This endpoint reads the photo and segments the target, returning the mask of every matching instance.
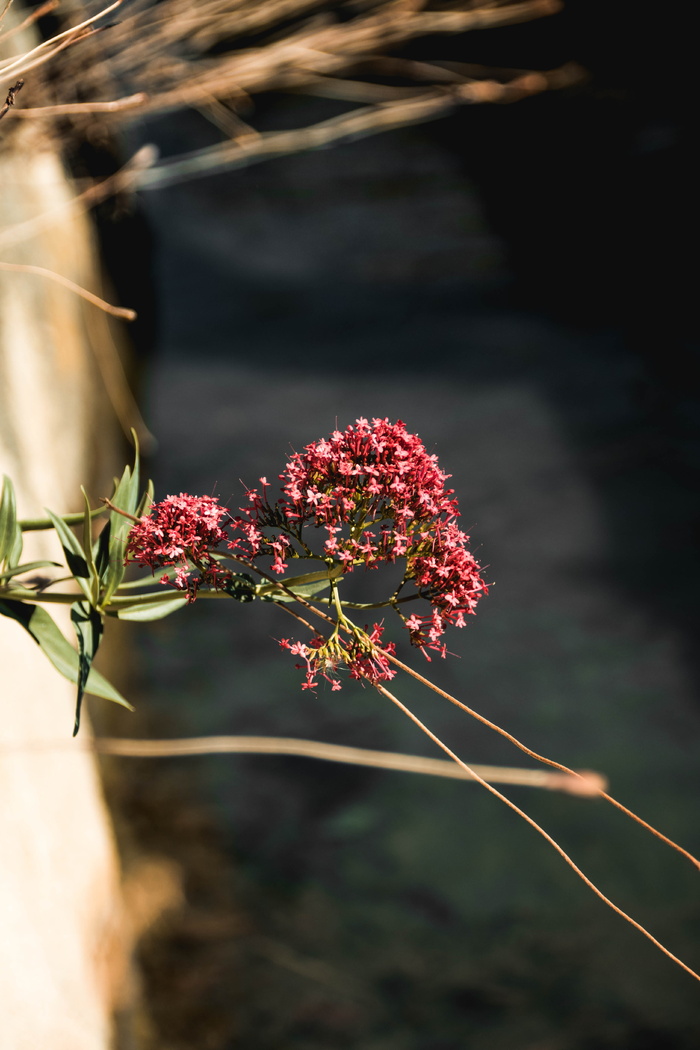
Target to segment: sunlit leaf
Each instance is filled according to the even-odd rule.
[[[16,566],[21,556],[23,542],[21,529],[18,524],[16,514],[16,503],[14,487],[9,477],[3,474],[3,481],[2,492],[0,496],[0,563],[4,563],[9,568]]]
[[[71,620],[75,628],[78,641],[78,669],[76,709],[73,736],[79,731],[82,702],[93,660],[99,647],[104,628],[101,615],[91,606],[83,602],[75,602],[71,607]]]
[[[18,524],[23,532],[32,531],[46,531],[54,528],[54,524],[52,520],[48,518],[41,518],[37,519],[19,519]],[[67,525],[78,525],[82,523],[84,518],[83,512],[73,514],[61,515],[61,520]],[[91,511],[91,518],[95,518],[105,513],[105,508],[97,508]]]
[[[282,578],[278,583],[283,585],[296,596],[308,599],[323,592],[329,585],[331,580],[342,574],[342,566],[335,566],[331,569],[321,570],[293,577]],[[282,602],[292,602],[293,598],[275,582],[263,582],[257,586],[257,593],[262,599]]]
[[[79,656],[63,635],[49,614],[41,607],[18,601],[7,599],[0,599],[0,614],[15,620],[27,631],[42,650],[57,671],[74,684],[78,683],[79,669]],[[97,671],[92,668],[85,684],[85,692],[110,700],[133,711],[132,705]]]
[[[144,622],[164,618],[187,604],[187,598],[169,598],[162,601],[135,606],[130,606],[119,610],[117,614],[118,619]]]
[[[18,565],[0,575],[0,583],[4,582],[18,575],[34,571],[41,568],[50,567],[60,567],[60,563],[46,560],[29,562],[22,565]]]
[[[154,488],[153,481],[149,479],[146,490],[143,494],[136,512],[136,517],[142,517],[148,515],[154,498]]]
[[[45,508],[47,513],[53,524],[63,548],[68,567],[88,599],[92,600],[92,589],[90,583],[90,573],[83,550],[77,538],[66,523],[60,518],[47,508]]]
[[[83,522],[83,551],[89,574],[91,589],[91,603],[94,607],[98,604],[100,588],[100,578],[95,561],[93,550],[91,512],[88,495],[82,485],[81,490],[83,495],[85,506]]]
[[[104,587],[102,601],[106,606],[123,580],[124,563],[127,541],[133,522],[123,514],[112,511],[110,515],[108,566],[102,575]],[[134,467],[126,466],[121,478],[118,482],[111,500],[112,504],[129,515],[140,516],[140,507],[147,498],[147,494],[139,500],[139,449],[137,435],[132,431],[135,447]]]

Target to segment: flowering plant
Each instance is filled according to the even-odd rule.
[[[130,707],[124,697],[92,667],[107,618],[153,621],[203,598],[273,601],[312,634],[306,641],[282,638],[279,644],[301,660],[305,689],[316,689],[323,678],[334,692],[342,687],[339,672],[346,667],[350,677],[368,683],[403,712],[461,768],[540,833],[596,895],[698,981],[699,976],[600,891],[545,830],[475,770],[460,759],[387,688],[385,683],[404,671],[502,736],[533,758],[564,773],[570,791],[602,797],[687,858],[700,870],[700,861],[607,794],[604,783],[536,753],[510,734],[426,679],[397,657],[395,643],[383,641],[384,623],[373,615],[384,609],[397,616],[411,643],[430,661],[432,653],[447,654],[443,636],[448,626],[462,627],[488,589],[464,533],[458,528],[458,503],[437,460],[400,421],[361,419],[294,454],[281,474],[278,495],[264,476],[258,488],[247,490],[247,503],[234,514],[213,496],[172,495],[154,504],[152,483],[140,494],[138,453],[100,509],[92,509],[84,490],[85,510],[80,514],[18,521],[12,483],[5,477],[0,502],[0,614],[15,620],[35,639],[54,666],[78,686],[74,734],[78,732],[83,695],[89,692]],[[61,567],[49,560],[20,564],[24,532],[54,528],[61,542],[68,570],[55,577],[36,576],[37,571]],[[402,576],[381,599],[363,603],[348,599],[346,580],[356,572],[398,565]],[[78,651],[70,645],[44,606],[53,603],[70,604]],[[150,575],[126,581],[125,570],[129,564],[150,569]],[[93,539],[93,517],[108,515],[99,535]],[[354,622],[357,613],[372,613],[372,625]],[[287,576],[290,564],[300,562],[308,571]]]
[[[411,641],[429,660],[428,649],[447,655],[441,638],[448,625],[462,627],[487,589],[476,561],[467,548],[468,537],[456,526],[457,502],[435,457],[428,454],[417,435],[408,434],[402,421],[358,419],[355,425],[309,445],[291,458],[280,476],[281,494],[272,502],[267,478],[260,478],[261,489],[248,489],[248,503],[235,517],[213,497],[169,496],[132,526],[126,550],[127,560],[152,569],[171,568],[175,576],[163,575],[160,581],[183,591],[192,602],[203,587],[228,593],[245,600],[258,596],[285,602],[292,595],[310,600],[329,589],[329,604],[335,611],[335,627],[329,638],[316,634],[309,644],[282,639],[281,644],[303,659],[306,672],[304,688],[317,688],[319,675],[327,679],[335,691],[341,687],[337,672],[345,664],[351,676],[372,682],[391,679],[395,674],[386,657],[395,652],[394,642],[381,647],[383,624],[362,628],[350,620],[347,609],[393,609],[407,630]],[[368,570],[403,560],[404,570],[399,583],[383,601],[361,604],[341,600],[342,580],[359,568]],[[259,572],[260,563],[270,561],[270,572],[284,574],[293,560],[319,563],[324,568],[276,582],[264,571],[262,585],[225,567],[227,560]],[[429,611],[404,614],[405,604],[420,599]]]

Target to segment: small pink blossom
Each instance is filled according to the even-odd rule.
[[[220,568],[212,552],[229,538],[223,526],[229,517],[228,509],[219,505],[217,498],[206,496],[193,496],[181,493],[153,504],[148,515],[142,517],[132,528],[129,534],[125,555],[125,561],[149,567],[153,570],[171,566],[176,568],[173,580],[167,575],[160,580],[187,592],[189,601],[194,599],[202,582],[219,587],[230,579],[232,572]]]

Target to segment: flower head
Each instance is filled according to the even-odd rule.
[[[249,505],[233,523],[236,535],[229,547],[251,559],[263,554],[273,556],[273,570],[284,571],[290,557],[313,557],[340,568],[342,575],[403,560],[405,566],[402,584],[386,603],[399,612],[412,642],[427,655],[428,648],[444,656],[447,650],[440,639],[448,625],[462,627],[473,612],[480,597],[488,593],[479,565],[468,548],[469,537],[458,528],[459,509],[453,490],[445,485],[450,476],[441,470],[436,456],[428,453],[418,436],[407,432],[404,422],[359,418],[353,425],[311,444],[292,456],[280,477],[282,493],[274,503],[269,500],[265,479],[262,497],[256,489],[249,492]],[[341,658],[358,677],[365,670],[371,679],[376,663],[377,641],[363,653],[354,651],[352,640]],[[424,598],[430,610],[403,616],[401,602]],[[307,687],[321,665],[312,653]]]
[[[235,518],[212,497],[181,494],[156,503],[132,528],[127,547],[127,560],[155,569],[169,567],[161,581],[185,592],[192,602],[202,584],[225,591],[242,601],[251,601],[257,591],[253,579],[224,567],[227,558],[271,578],[253,563],[265,556],[273,573],[285,573],[291,559],[311,560],[326,567],[283,581],[280,600],[318,594],[318,586],[328,589],[338,617],[329,639],[317,634],[309,643],[284,641],[280,644],[302,659],[306,674],[304,688],[315,688],[320,677],[326,678],[334,690],[341,688],[337,669],[346,666],[351,677],[377,682],[393,677],[393,643],[382,643],[383,623],[360,629],[345,615],[352,604],[341,598],[342,578],[360,568],[370,570],[401,561],[404,575],[394,593],[368,607],[390,607],[398,614],[411,640],[429,660],[428,650],[447,655],[442,636],[449,625],[463,627],[481,596],[488,593],[479,565],[468,548],[469,537],[458,528],[459,506],[435,455],[428,453],[417,435],[408,433],[403,421],[358,418],[355,423],[309,445],[291,457],[280,477],[279,497],[271,497],[268,478],[260,477],[260,488],[247,490],[247,503]],[[404,602],[422,602],[417,611],[405,607]],[[265,597],[278,600],[268,584]],[[313,589],[293,591],[294,586]]]
[[[153,504],[148,515],[141,518],[130,530],[126,551],[126,561],[149,567],[154,571],[158,568],[175,567],[174,579],[166,574],[160,581],[187,591],[189,600],[194,600],[199,586],[204,582],[221,588],[232,576],[231,571],[220,567],[212,551],[229,538],[221,523],[229,518],[228,510],[220,506],[217,498],[206,496],[193,496],[181,493]]]

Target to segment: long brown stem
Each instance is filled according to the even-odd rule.
[[[35,744],[0,745],[0,756],[7,754],[94,752],[128,758],[157,758],[198,756],[235,753],[297,756],[331,762],[435,776],[472,782],[473,778],[464,770],[447,760],[331,744],[310,740],[282,737],[238,736],[213,736],[154,740],[129,738],[97,737],[77,745],[74,741],[45,741]],[[558,791],[578,793],[577,783],[570,777],[535,769],[474,765],[478,775],[489,781]],[[591,773],[591,784],[597,775]]]
[[[436,685],[390,653],[382,650],[384,656],[395,666],[402,670],[440,696],[454,704],[479,722],[505,738],[530,757],[563,773],[577,777],[582,775],[565,765],[546,757],[530,749],[517,738],[505,730]],[[700,871],[700,861],[692,854],[621,803],[601,788],[598,795],[661,841],[690,861]],[[298,595],[293,595],[299,603],[315,615],[331,623],[335,623],[331,618]],[[279,581],[277,581],[284,591],[288,589]]]
[[[700,975],[671,952],[643,926],[610,900],[584,873],[556,841],[536,821],[504,795],[480,776],[453,752],[409,709],[381,684],[371,683],[378,692],[394,704],[456,763],[493,795],[524,820],[548,842],[589,889],[610,908],[646,937],[658,949],[700,983]]]
[[[101,497],[100,500],[104,505],[112,511],[137,523],[139,523],[141,519],[134,515],[114,505],[108,497]]]
[[[123,320],[132,321],[136,319],[136,313],[133,309],[118,307],[108,303],[98,296],[60,274],[43,267],[27,264],[22,264],[0,261],[0,269],[15,272],[28,273],[55,281],[105,312]]]
[[[502,728],[437,686],[419,673],[392,655],[388,653],[386,655],[390,662],[442,697],[448,700],[485,726],[493,730],[508,740],[529,757],[569,775],[580,776],[577,772],[563,764],[542,755],[529,748],[514,736]],[[602,789],[599,793],[601,797],[653,835],[684,856],[700,871],[700,861],[693,855],[636,814]]]

